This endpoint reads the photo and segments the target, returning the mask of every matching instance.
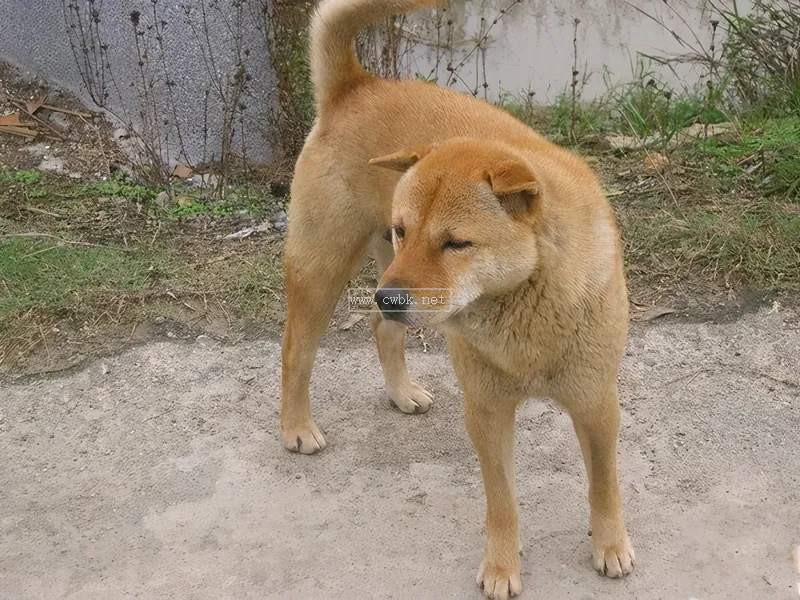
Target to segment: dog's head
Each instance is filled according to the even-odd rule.
[[[404,150],[388,156],[372,159],[371,164],[404,172],[395,189],[392,212],[392,234],[395,258],[383,276],[375,299],[384,316],[411,325],[439,325],[480,297],[510,291],[531,277],[538,265],[537,234],[541,220],[541,184],[529,164],[509,147],[479,140],[457,139],[438,145]]]

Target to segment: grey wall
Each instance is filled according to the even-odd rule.
[[[81,7],[82,20],[88,22],[88,6],[100,9],[100,35],[109,43],[108,56],[116,85],[108,80],[110,107],[141,127],[142,84],[130,15],[133,10],[141,11],[140,42],[151,47],[150,62],[154,64],[151,102],[170,124],[163,133],[171,160],[179,156],[182,144],[193,162],[218,154],[223,108],[215,82],[226,81],[236,64],[235,39],[236,5],[244,5],[240,48],[250,51],[244,62],[251,79],[245,99],[244,126],[247,158],[269,158],[269,137],[266,133],[273,81],[262,32],[257,30],[260,6],[269,0],[156,0],[157,19],[166,21],[164,40],[167,69],[160,69],[160,51],[153,37],[152,0],[63,0],[0,0],[0,57],[24,67],[89,100],[70,45],[75,43],[75,31],[68,35],[64,9],[71,2]],[[581,78],[591,73],[583,95],[586,99],[606,92],[605,71],[612,84],[631,80],[637,53],[678,54],[689,52],[669,32],[673,30],[693,44],[709,46],[710,36],[711,2],[703,0],[605,0],[526,0],[514,6],[491,31],[485,54],[475,52],[459,72],[463,78],[452,86],[463,91],[487,80],[486,97],[497,99],[504,89],[515,93],[530,89],[539,103],[551,102],[570,84],[573,56],[573,19],[579,17],[578,62]],[[449,86],[446,65],[451,60],[456,63],[473,48],[485,25],[511,4],[511,0],[442,0],[450,26],[436,27],[436,12],[424,13],[407,24],[419,41],[404,56],[406,76],[431,75],[434,53],[423,43],[444,35],[455,49],[438,64],[438,83]],[[659,72],[676,87],[696,85],[705,69],[690,65],[678,65],[674,74],[664,67]],[[204,30],[199,12],[204,6],[208,13],[208,39],[196,39],[189,22]],[[739,0],[740,11],[749,9],[749,0]],[[182,7],[189,5],[193,16],[188,20]],[[165,79],[172,81],[172,103]],[[734,0],[720,0],[720,6],[729,6]],[[209,132],[204,136],[204,122],[208,122]],[[659,24],[642,13],[664,22]],[[234,147],[242,147],[239,137]],[[205,106],[206,91],[210,102]]]
[[[533,90],[539,103],[551,103],[570,86],[574,55],[574,19],[579,19],[577,38],[577,64],[580,80],[589,75],[583,91],[586,98],[596,97],[606,92],[609,86],[630,81],[636,77],[635,68],[638,53],[660,56],[685,55],[702,46],[708,48],[711,41],[710,20],[716,18],[710,0],[524,0],[511,8],[491,30],[485,58],[475,52],[460,71],[461,79],[452,87],[464,90],[483,84],[485,67],[488,96],[498,98],[501,90],[517,93],[521,90]],[[451,0],[447,18],[452,21],[456,65],[465,53],[473,48],[481,30],[481,18],[486,28],[511,4],[511,0]],[[707,67],[687,63],[674,65],[675,73],[666,67],[658,68],[659,77],[677,88],[696,85],[707,72]],[[439,82],[447,82],[446,61],[439,64]],[[713,5],[729,9],[734,0],[714,0]],[[739,9],[745,12],[750,10],[750,0],[738,0]],[[434,37],[432,23],[428,19],[424,37]],[[689,44],[685,46],[673,37],[672,30]],[[720,45],[721,28],[717,34],[717,57]]]
[[[483,97],[484,70],[488,97],[498,99],[503,91],[516,94],[523,90],[534,92],[536,101],[542,104],[554,102],[559,94],[569,89],[574,57],[574,19],[579,19],[577,42],[577,64],[580,80],[588,76],[587,84],[581,88],[587,100],[607,93],[608,87],[633,80],[639,53],[664,57],[690,54],[701,47],[708,49],[711,42],[711,19],[719,19],[713,8],[731,9],[735,2],[740,12],[748,13],[753,3],[749,0],[528,0],[512,5],[512,0],[441,0],[449,8],[437,28],[436,12],[416,19],[413,24],[415,35],[422,40],[452,39],[453,52],[446,54],[435,69],[434,53],[421,44],[407,52],[404,71],[409,75],[436,76],[438,82],[463,91],[479,89],[479,95]],[[707,66],[687,63],[674,64],[674,72],[666,67],[657,67],[659,79],[679,90],[697,85],[707,74]],[[475,41],[504,10],[506,14],[491,28],[484,55],[473,51]],[[451,84],[446,68],[449,62],[457,66],[469,51],[471,55],[459,71],[460,78]],[[716,36],[717,58],[720,51],[721,27]],[[687,42],[683,44],[673,36],[672,32]]]
[[[263,0],[157,0],[155,5],[149,0],[0,0],[0,58],[25,69],[75,94],[91,108],[93,103],[78,65],[84,58],[79,23],[87,40],[91,17],[90,9],[97,9],[100,22],[95,29],[107,50],[89,48],[89,56],[103,55],[101,76],[93,75],[95,92],[105,87],[107,107],[119,117],[141,129],[147,123],[151,123],[149,135],[172,163],[180,159],[184,148],[189,160],[195,162],[219,156],[220,143],[225,103],[231,100],[229,81],[237,63],[237,46],[248,55],[241,54],[248,78],[247,89],[241,100],[245,107],[236,109],[237,134],[233,145],[237,153],[247,152],[248,158],[262,160],[269,157],[266,113],[272,105],[273,74],[269,65],[263,33],[258,28]],[[145,65],[141,67],[131,15],[134,10],[140,13],[138,38]],[[153,22],[163,22],[163,57]],[[207,13],[204,27],[202,13],[203,7]]]

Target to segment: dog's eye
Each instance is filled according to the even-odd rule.
[[[402,240],[405,234],[405,232],[404,227],[400,226],[395,226],[394,228],[394,232],[396,236],[399,240]]]
[[[472,246],[472,242],[468,241],[460,240],[449,240],[443,244],[443,250],[449,249],[454,250],[463,249]]]

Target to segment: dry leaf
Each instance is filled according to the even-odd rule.
[[[194,172],[192,168],[186,165],[182,164],[178,164],[175,168],[173,172],[173,177],[177,177],[183,179],[187,179],[193,176]]]
[[[654,306],[646,310],[632,314],[630,318],[632,321],[643,322],[652,320],[662,316],[677,312],[677,310],[671,308],[658,306]]]
[[[339,327],[340,330],[349,330],[356,324],[365,318],[366,315],[363,313],[352,313]]]
[[[646,170],[658,172],[663,172],[671,160],[666,155],[659,153],[649,153],[643,160],[643,166]]]
[[[47,94],[41,98],[33,100],[26,102],[26,110],[30,116],[32,115],[40,108],[45,104],[47,99]]]
[[[176,203],[180,206],[188,206],[192,204],[193,202],[191,198],[187,196],[181,196],[176,199]]]
[[[0,126],[18,126],[23,125],[20,120],[18,113],[12,113],[7,115],[0,115]]]

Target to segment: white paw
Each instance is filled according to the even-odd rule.
[[[502,567],[490,561],[484,559],[480,566],[477,578],[477,585],[482,588],[485,596],[493,600],[506,600],[510,597],[516,596],[520,594],[522,590],[522,584],[519,566],[515,565],[507,567]]]
[[[392,390],[388,390],[389,396],[392,403],[403,412],[409,414],[424,413],[428,411],[432,405],[433,401],[433,396],[423,388],[414,383],[410,382],[404,386]]]
[[[284,429],[282,433],[283,441],[284,445],[288,450],[305,454],[314,454],[320,451],[326,447],[326,443],[323,435],[313,422],[309,420],[305,425],[298,427],[289,427]]]

